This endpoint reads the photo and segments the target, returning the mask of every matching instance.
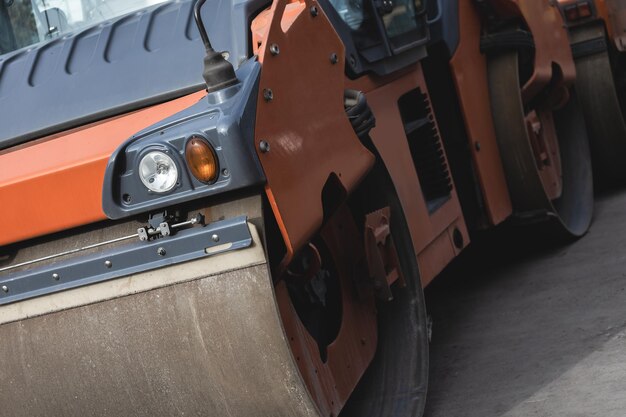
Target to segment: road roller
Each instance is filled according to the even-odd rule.
[[[481,228],[494,226],[511,217],[524,223],[545,223],[555,233],[564,236],[580,236],[588,230],[593,210],[593,188],[588,138],[580,102],[574,87],[576,71],[568,40],[559,11],[551,2],[501,1],[456,2],[444,0],[430,5],[431,36],[429,55],[423,64],[443,131],[448,153],[457,162],[451,166],[455,181],[463,198],[466,217],[473,213],[472,227]]]
[[[626,125],[623,112],[624,88],[623,82],[624,66],[624,30],[626,26],[626,3],[618,0],[574,1],[559,0],[558,4],[570,34],[572,51],[576,62],[577,77],[576,86],[587,122],[594,165],[598,182],[605,186],[616,186],[626,181],[626,170],[621,162],[622,157],[626,154]]]
[[[562,16],[552,1],[484,0],[323,0],[39,1],[1,0],[0,5],[0,345],[0,408],[2,416],[385,416],[414,417],[423,415],[428,383],[429,322],[422,290],[469,245],[472,235],[505,222],[540,225],[536,231],[580,238],[590,225],[593,207],[593,181],[587,131],[575,86],[575,66]]]

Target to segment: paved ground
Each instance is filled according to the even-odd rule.
[[[433,320],[433,337],[431,345],[431,376],[426,417],[469,417],[582,416],[626,417],[626,193],[599,196],[595,221],[589,234],[573,244],[558,247],[538,245],[518,236],[514,240],[504,233],[488,237],[455,262],[427,292],[427,301]]]

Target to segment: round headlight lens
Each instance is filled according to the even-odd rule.
[[[213,148],[206,140],[198,136],[192,136],[187,142],[185,151],[187,163],[192,174],[200,181],[206,183],[211,183],[217,179],[218,173],[218,161]]]
[[[139,173],[142,183],[150,190],[154,192],[161,193],[169,191],[174,188],[178,180],[178,170],[172,158],[165,153],[160,151],[152,151],[145,155],[142,159],[139,165]]]

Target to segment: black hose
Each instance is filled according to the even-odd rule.
[[[200,35],[205,47],[208,51],[213,49],[201,17],[201,9],[206,0],[197,0],[194,6],[194,18],[199,31]]]
[[[207,87],[207,92],[211,93],[236,84],[238,81],[232,64],[225,59],[222,53],[216,52],[212,47],[201,17],[201,9],[206,0],[197,0],[194,6],[194,17],[202,40],[206,49],[206,55],[204,59],[204,69],[203,74]]]

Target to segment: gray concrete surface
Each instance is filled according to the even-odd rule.
[[[598,197],[594,224],[588,235],[573,244],[559,245],[538,242],[505,230],[485,238],[456,261],[426,293],[429,310],[433,320],[433,336],[431,346],[431,374],[426,417],[469,417],[582,416],[625,417],[626,410],[626,192]]]

